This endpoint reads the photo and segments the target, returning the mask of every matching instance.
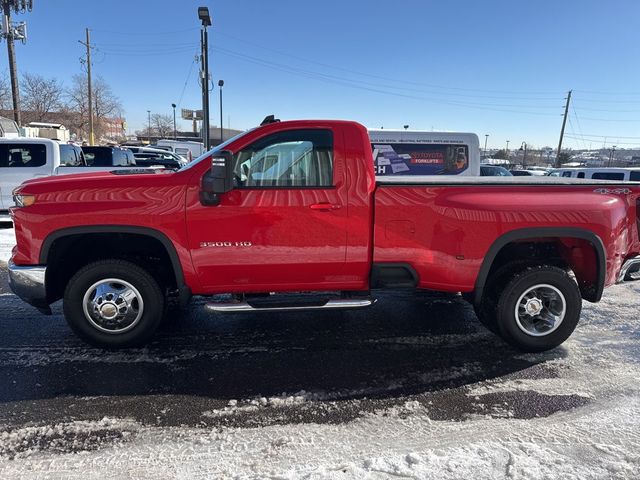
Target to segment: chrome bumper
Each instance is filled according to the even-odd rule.
[[[26,302],[37,308],[41,312],[47,314],[51,314],[50,307],[47,298],[45,281],[46,271],[46,266],[16,266],[13,262],[9,262],[8,266],[9,274],[9,285],[12,291],[19,297]]]
[[[624,282],[640,280],[640,255],[638,255],[625,261],[621,269],[616,283],[622,283]]]

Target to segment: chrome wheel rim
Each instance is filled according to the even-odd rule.
[[[83,309],[85,317],[93,327],[103,332],[111,334],[121,334],[134,328],[140,320],[144,311],[144,304],[141,294],[132,284],[123,280],[114,278],[107,278],[94,283],[86,292],[83,299]]]
[[[515,316],[516,322],[521,331],[528,335],[538,337],[548,335],[555,331],[561,324],[566,314],[567,305],[565,297],[559,289],[549,284],[538,284],[527,289],[519,298],[515,306]]]

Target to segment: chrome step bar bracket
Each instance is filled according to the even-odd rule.
[[[373,305],[376,301],[375,299],[365,298],[360,299],[336,299],[330,300],[321,305],[296,305],[272,307],[255,307],[246,302],[236,302],[220,303],[212,302],[205,304],[205,310],[221,313],[246,312],[277,312],[300,311],[335,309],[351,309],[364,308]]]
[[[630,281],[640,280],[640,272],[635,268],[640,266],[640,255],[638,255],[629,259],[625,261],[621,269],[616,283],[621,283],[625,282]],[[630,271],[633,270],[633,272]]]

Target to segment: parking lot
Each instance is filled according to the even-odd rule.
[[[457,296],[404,293],[381,293],[378,304],[364,312],[212,315],[204,312],[200,299],[166,325],[147,348],[104,352],[81,343],[66,326],[58,303],[51,317],[43,316],[10,293],[6,283],[6,267],[0,267],[0,467],[4,478],[101,478],[132,477],[140,478],[237,476],[241,478],[372,478],[395,476],[406,478],[631,478],[640,474],[640,332],[637,302],[640,287],[630,284],[610,288],[600,305],[585,304],[581,323],[571,339],[556,350],[542,354],[519,354],[485,330],[477,321],[470,306]]]

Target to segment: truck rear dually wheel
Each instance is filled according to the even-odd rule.
[[[96,346],[106,348],[116,348],[134,346],[143,343],[155,332],[161,321],[165,310],[166,300],[157,282],[147,271],[135,264],[122,260],[105,260],[92,263],[82,268],[71,278],[65,290],[63,307],[66,320],[74,332],[84,340]]]
[[[581,295],[577,284],[567,272],[558,267],[543,265],[544,266],[529,267],[514,275],[499,293],[496,308],[496,326],[501,337],[518,349],[529,352],[545,351],[556,347],[564,342],[574,330],[579,320],[582,303]]]

